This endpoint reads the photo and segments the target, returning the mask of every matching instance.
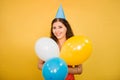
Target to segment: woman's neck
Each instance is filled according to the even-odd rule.
[[[61,48],[62,46],[66,40],[66,38],[62,38],[64,39],[59,39],[58,41],[58,45],[61,50]]]

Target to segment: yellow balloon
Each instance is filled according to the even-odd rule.
[[[70,65],[77,65],[82,63],[91,55],[92,49],[92,43],[91,42],[87,37],[83,36],[74,36],[70,38],[66,41],[61,49],[60,58],[61,58],[66,61],[67,64]]]

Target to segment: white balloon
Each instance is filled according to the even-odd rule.
[[[36,53],[39,58],[45,61],[51,58],[55,57],[59,57],[59,52],[60,54],[59,48],[56,42],[52,39],[47,37],[42,37],[44,38],[41,38],[36,41],[35,48]]]

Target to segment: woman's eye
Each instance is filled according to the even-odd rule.
[[[53,29],[56,29],[56,27],[53,27]]]
[[[62,28],[62,26],[59,26],[59,28]]]

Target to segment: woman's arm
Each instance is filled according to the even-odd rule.
[[[82,72],[82,64],[78,65],[74,66],[76,67],[68,67],[68,73],[75,74],[81,74]],[[44,62],[43,60],[39,59],[38,64],[38,69],[41,70],[42,70],[42,69]]]
[[[42,70],[42,65],[43,67],[44,61],[40,59],[39,58],[38,65],[38,69],[41,70]]]
[[[74,67],[68,67],[68,73],[75,74],[81,74],[82,72],[82,64],[81,64],[79,65],[78,65]]]

